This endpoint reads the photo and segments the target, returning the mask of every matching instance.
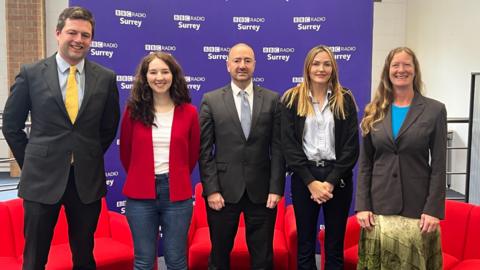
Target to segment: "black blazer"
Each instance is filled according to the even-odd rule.
[[[393,140],[391,112],[389,108],[384,119],[375,125],[373,130],[363,138],[360,157],[356,197],[356,211],[371,211],[375,214],[390,215],[399,215],[412,218],[419,218],[424,213],[441,219],[444,217],[445,201],[446,163],[447,129],[446,112],[444,104],[416,93],[396,139]]]
[[[233,93],[230,84],[224,87],[205,94],[201,103],[200,114],[201,139],[199,164],[204,197],[216,192],[221,193],[227,203],[237,203],[246,191],[251,201],[255,203],[266,203],[269,192],[283,196],[285,180],[285,163],[281,152],[280,129],[280,119],[281,115],[279,97],[277,93],[258,86],[254,86],[254,91],[251,129],[248,140],[244,136],[234,101]]]
[[[58,202],[64,193],[68,180],[71,164],[71,152],[74,156],[75,176],[76,186],[79,196],[83,203],[89,203],[100,199],[106,192],[103,154],[107,149],[115,136],[119,117],[118,91],[114,72],[90,61],[85,60],[85,94],[75,123],[73,126],[67,113],[60,89],[55,55],[35,63],[23,66],[10,90],[11,93],[6,103],[3,116],[3,133],[16,159],[22,170],[19,186],[19,196],[25,199],[47,204],[52,204]],[[31,113],[31,130],[29,138],[24,131],[25,122],[29,113]]]
[[[301,117],[297,115],[297,108],[298,100],[296,100],[291,108],[287,108],[283,105],[281,126],[282,132],[282,136],[281,140],[286,161],[289,168],[295,174],[302,179],[306,185],[315,180],[324,180],[335,186],[339,184],[340,180],[351,181],[352,175],[352,170],[358,158],[359,152],[357,109],[352,97],[349,93],[344,93],[344,97],[346,113],[346,120],[334,116],[335,133],[335,149],[336,161],[333,169],[326,179],[315,179],[308,168],[308,160],[303,150],[303,135],[306,117]]]

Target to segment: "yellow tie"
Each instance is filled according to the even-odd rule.
[[[77,117],[79,104],[78,103],[78,91],[76,79],[76,66],[71,66],[69,72],[68,78],[67,81],[66,92],[65,103],[66,109],[72,123],[74,123]]]

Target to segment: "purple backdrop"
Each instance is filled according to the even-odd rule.
[[[361,111],[370,99],[373,14],[373,0],[367,0],[202,0],[164,0],[160,1],[142,0],[104,0],[100,1],[86,0],[70,0],[70,6],[84,6],[93,12],[96,20],[95,39],[90,50],[89,58],[116,71],[122,109],[129,95],[135,70],[141,58],[151,51],[161,50],[172,53],[182,65],[188,82],[194,104],[198,106],[204,93],[227,84],[230,79],[226,69],[225,61],[229,47],[238,42],[245,42],[252,45],[256,53],[255,83],[282,93],[287,89],[297,84],[301,78],[304,58],[310,48],[319,44],[330,46],[336,55],[339,66],[341,83],[352,90]],[[112,145],[106,155],[106,172],[109,191],[107,198],[110,209],[124,213],[125,199],[121,193],[125,173],[119,162],[118,139]],[[199,181],[197,169],[193,176],[194,184]],[[289,193],[289,183],[287,182],[286,192]]]

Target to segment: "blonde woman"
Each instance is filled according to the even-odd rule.
[[[361,234],[358,269],[442,269],[442,259],[439,222],[444,216],[447,126],[446,119],[446,110],[444,104],[421,95],[422,83],[419,63],[413,51],[405,46],[392,50],[386,58],[379,85],[372,102],[366,106],[364,118],[361,123],[363,142],[361,149],[356,200],[357,219],[363,229]]]
[[[352,170],[357,160],[359,151],[357,119],[357,108],[352,93],[339,84],[337,63],[331,51],[325,46],[316,46],[309,51],[305,60],[303,74],[303,82],[297,86],[288,90],[283,97],[284,109],[282,113],[282,143],[284,147],[284,154],[289,168],[293,173],[291,183],[292,199],[295,213],[298,236],[298,255],[297,263],[298,269],[316,269],[315,258],[315,250],[317,230],[317,223],[320,207],[323,207],[326,229],[325,249],[326,255],[326,269],[343,269],[343,245],[346,223],[351,202],[353,186],[352,181]]]

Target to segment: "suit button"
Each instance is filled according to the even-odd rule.
[[[247,165],[247,161],[243,161],[243,163],[242,161],[243,165]]]
[[[397,173],[393,173],[392,177],[393,176],[395,179],[397,177]]]
[[[398,153],[395,149],[394,154],[397,155],[398,155]]]

